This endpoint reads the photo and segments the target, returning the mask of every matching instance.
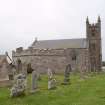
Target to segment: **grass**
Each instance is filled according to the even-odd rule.
[[[90,77],[84,80],[80,79],[80,76],[76,74],[71,76],[71,85],[65,85],[67,86],[61,85],[61,84],[63,80],[63,76],[59,75],[56,76],[57,82],[58,80],[57,89],[53,90],[48,90],[47,87],[47,76],[43,75],[41,76],[42,80],[38,82],[39,86],[39,90],[35,93],[34,94],[30,94],[31,83],[30,82],[30,75],[28,78],[28,86],[27,91],[25,96],[23,96],[16,98],[10,98],[9,93],[10,95],[10,92],[8,88],[0,88],[0,105],[105,105],[105,74],[93,74],[88,76]]]

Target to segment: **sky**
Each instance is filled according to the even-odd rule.
[[[101,17],[102,25],[102,44],[103,60],[105,60],[105,47],[104,49],[105,41],[105,0],[0,0],[0,54],[4,54],[8,50],[9,54],[18,47],[24,47],[25,49],[32,44],[32,42],[35,40],[36,36],[38,40],[58,39],[82,38],[86,37],[86,25],[85,23],[87,15],[89,18],[90,23],[96,23],[98,15],[102,16]]]

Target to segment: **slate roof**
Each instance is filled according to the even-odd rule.
[[[87,48],[87,40],[85,38],[82,38],[78,39],[66,39],[52,40],[38,40],[40,41],[35,40],[31,46],[32,48],[37,49],[53,49],[66,48]]]

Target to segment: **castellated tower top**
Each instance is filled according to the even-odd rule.
[[[88,39],[90,39],[97,38],[95,39],[100,38],[101,38],[101,19],[99,15],[97,21],[97,22],[92,24],[91,25],[87,16],[86,23],[86,34]]]

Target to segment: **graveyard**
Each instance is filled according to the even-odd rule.
[[[12,50],[12,57],[10,57],[7,51],[4,55],[0,55],[0,105],[105,105],[105,72],[102,68],[102,64],[101,33],[101,19],[99,15],[96,24],[90,24],[88,17],[87,16],[86,23],[86,28],[87,32],[86,39],[69,39],[49,40],[39,41],[35,39],[35,40],[31,46],[24,50],[23,47],[16,48],[16,51]]]
[[[55,79],[57,80],[57,87],[56,89],[48,90],[48,76],[46,75],[41,75],[41,80],[38,81],[38,90],[34,93],[30,93],[31,87],[31,75],[28,75],[27,85],[27,89],[26,90],[25,95],[18,97],[11,98],[10,95],[10,88],[8,87],[0,88],[0,105],[105,105],[105,73],[101,73],[99,74],[95,73],[91,73],[86,75],[88,76],[84,79],[83,80],[80,76],[80,74],[71,74],[70,83],[69,85],[61,85],[62,81],[63,83],[64,76],[62,75],[55,75]]]
[[[1,0],[0,3],[0,66],[0,105],[105,105],[105,34],[105,0],[42,0]]]

